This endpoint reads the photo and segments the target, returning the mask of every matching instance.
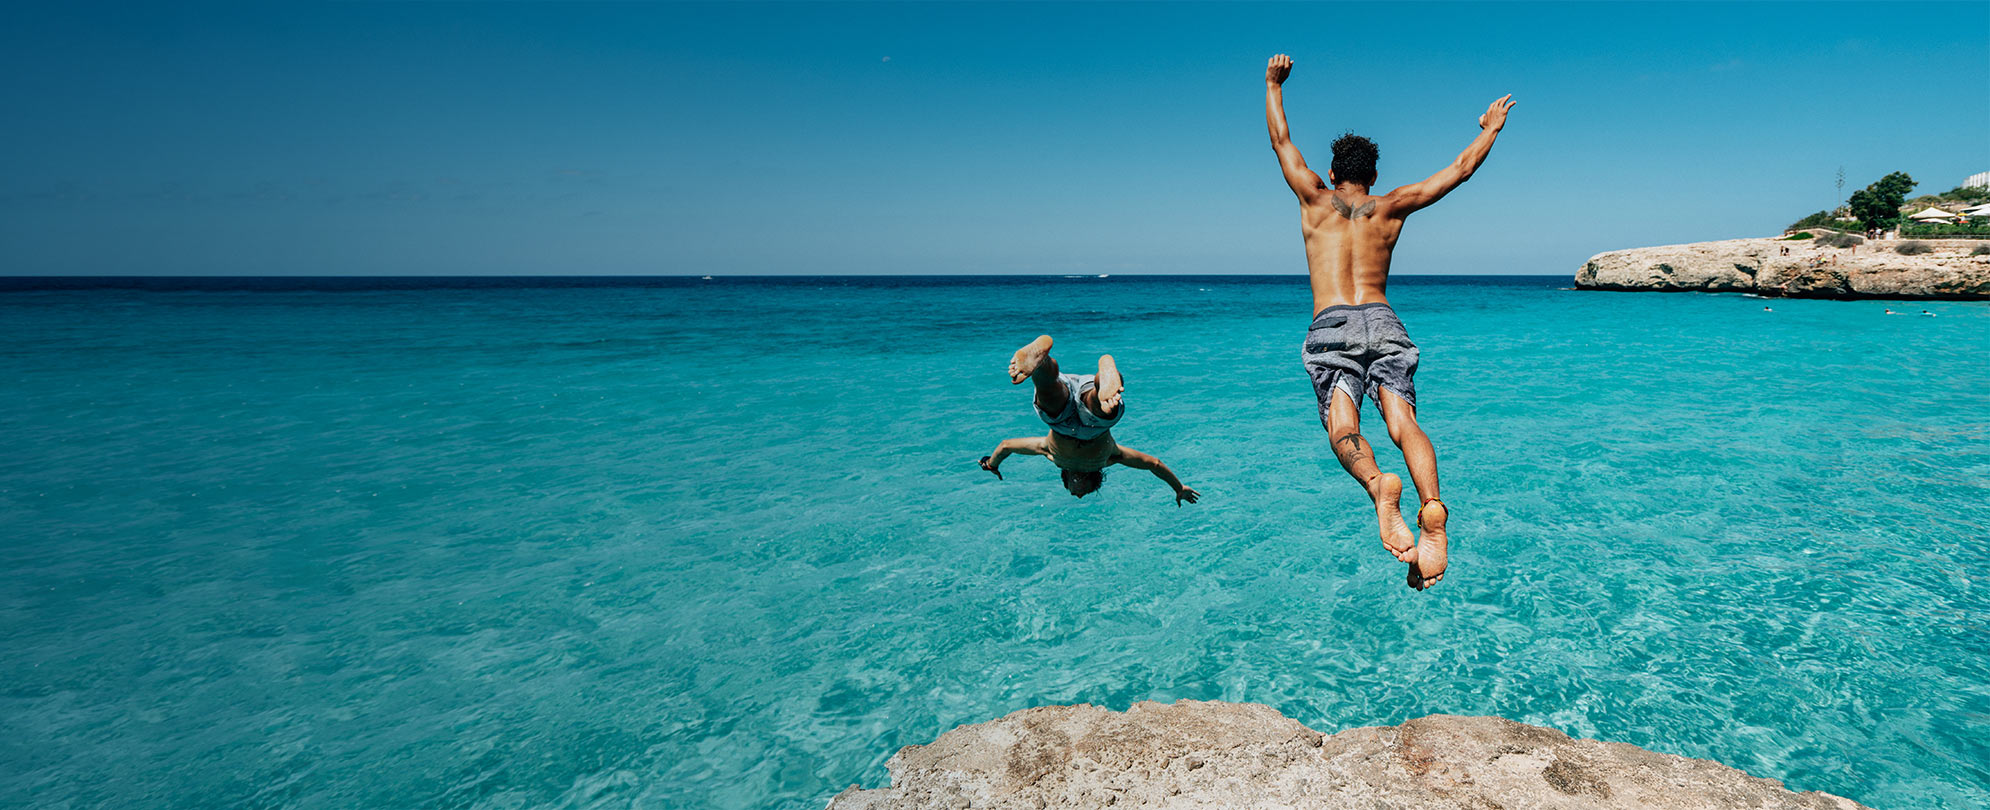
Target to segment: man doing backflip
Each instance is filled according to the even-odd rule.
[[[1197,502],[1201,493],[1183,484],[1169,467],[1158,458],[1118,443],[1110,431],[1124,415],[1124,380],[1111,355],[1100,356],[1096,375],[1063,374],[1056,360],[1049,355],[1054,339],[1044,334],[1014,352],[1007,369],[1013,384],[1032,381],[1034,410],[1050,430],[1043,436],[1002,440],[993,453],[980,459],[981,468],[1001,477],[1000,465],[1011,454],[1041,455],[1049,458],[1059,469],[1062,481],[1068,492],[1080,498],[1101,488],[1104,468],[1115,465],[1148,471],[1173,490],[1176,504]]]
[[[1429,178],[1376,196],[1369,193],[1376,178],[1377,149],[1373,141],[1348,133],[1332,143],[1333,159],[1325,182],[1309,167],[1291,140],[1283,111],[1282,84],[1290,74],[1293,60],[1282,54],[1270,58],[1266,71],[1266,115],[1271,141],[1286,181],[1300,201],[1302,227],[1313,296],[1314,318],[1302,348],[1302,358],[1318,398],[1321,417],[1340,465],[1363,486],[1374,503],[1384,546],[1399,560],[1409,564],[1408,584],[1419,591],[1442,580],[1448,562],[1447,508],[1440,499],[1435,450],[1416,422],[1414,379],[1419,353],[1384,295],[1393,250],[1407,215],[1433,204],[1471,177],[1487,156],[1513,105],[1510,95],[1494,101],[1479,118],[1480,133],[1456,160]],[[1416,518],[1422,537],[1413,537],[1400,512],[1401,480],[1379,469],[1358,425],[1363,393],[1373,397],[1394,442],[1402,452],[1421,502]]]

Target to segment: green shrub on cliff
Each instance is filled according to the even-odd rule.
[[[1924,195],[1909,202],[1906,195],[1918,184],[1905,172],[1892,172],[1864,188],[1854,191],[1840,213],[1833,211],[1820,211],[1806,216],[1792,224],[1787,230],[1818,227],[1857,231],[1888,228],[1900,221],[1904,206],[1917,210],[1947,202],[1973,202],[1990,201],[1990,188],[1958,188],[1935,195]],[[1857,222],[1840,222],[1840,215],[1853,217]]]
[[[1816,243],[1822,247],[1841,248],[1847,248],[1862,244],[1865,240],[1861,237],[1848,234],[1827,234],[1818,238]]]
[[[1990,243],[1980,243],[1973,248],[1970,255],[1974,256],[1985,255],[1990,255]]]
[[[1813,234],[1808,231],[1800,231],[1789,236],[1782,238],[1787,241],[1804,240],[1808,240],[1813,238]]]
[[[1902,255],[1921,255],[1931,252],[1932,248],[1926,242],[1916,241],[1907,241],[1901,243],[1895,247],[1895,253]]]

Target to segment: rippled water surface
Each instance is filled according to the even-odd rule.
[[[1364,498],[1331,457],[1297,353],[1309,310],[1304,279],[679,280],[616,284],[0,292],[0,566],[0,807],[816,807],[848,784],[882,785],[889,754],[954,727],[1038,704],[1215,698],[1268,703],[1320,730],[1399,722],[1428,713],[1492,714],[1723,763],[1884,808],[1990,807],[1990,305],[1893,304],[1941,317],[1887,317],[1880,302],[1761,301],[1737,296],[1568,293],[1562,279],[1400,279],[1391,294],[1422,351],[1420,414],[1440,453],[1455,546],[1446,583],[1417,595],[1379,545]],[[1146,473],[1119,469],[1096,498],[1071,499],[1043,460],[1019,456],[999,482],[973,466],[1002,437],[1041,434],[1025,389],[1006,383],[1008,353],[1039,331],[1052,333],[1069,368],[1112,352],[1129,378],[1121,441],[1165,458],[1206,500],[1180,510]],[[1371,406],[1363,425],[1391,470],[1402,467]]]

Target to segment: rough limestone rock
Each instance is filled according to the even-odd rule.
[[[1977,244],[1990,244],[1976,240],[1925,240],[1932,252],[1920,255],[1901,255],[1895,251],[1902,241],[1870,241],[1853,248],[1823,248],[1814,241],[1754,238],[1610,251],[1592,257],[1575,275],[1576,288],[1597,290],[1749,292],[1767,296],[1802,298],[1990,299],[1990,255],[1968,255]],[[1790,247],[1790,256],[1780,254],[1783,247]]]
[[[1184,700],[1173,705],[1141,702],[1122,714],[1088,705],[1043,707],[1016,712],[995,721],[956,728],[929,745],[905,747],[888,762],[892,786],[865,791],[853,786],[830,801],[829,810],[909,810],[916,808],[1325,808],[1521,810],[1536,808],[1790,808],[1852,810],[1863,805],[1825,793],[1792,793],[1775,780],[1756,778],[1717,763],[1655,753],[1625,744],[1573,739],[1559,732],[1493,717],[1429,716],[1394,727],[1359,728],[1324,736],[1264,705]]]

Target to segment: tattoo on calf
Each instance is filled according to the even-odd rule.
[[[1350,434],[1335,440],[1336,444],[1346,443],[1347,448],[1341,452],[1350,460],[1358,460],[1363,458],[1372,457],[1372,452],[1364,438],[1359,434]]]

